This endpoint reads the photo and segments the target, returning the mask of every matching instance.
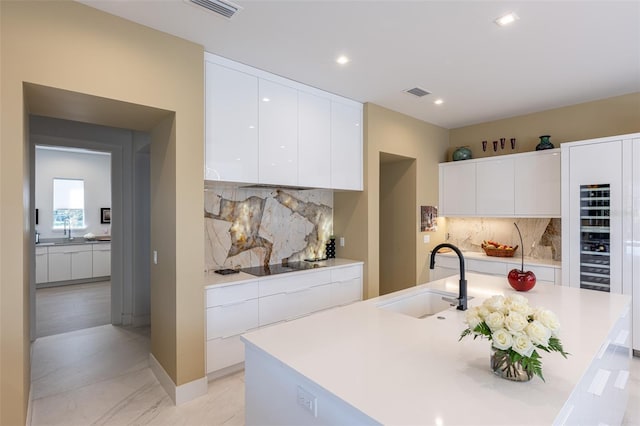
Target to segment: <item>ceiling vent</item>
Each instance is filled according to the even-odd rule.
[[[431,92],[428,91],[418,87],[413,87],[415,88],[408,89],[404,91],[406,92],[413,95],[418,97],[422,97],[431,93]]]
[[[223,16],[230,19],[232,17],[239,11],[243,8],[238,5],[226,0],[225,1],[217,0],[185,0],[185,2],[199,6],[204,8],[210,11]]]

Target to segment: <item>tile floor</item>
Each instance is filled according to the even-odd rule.
[[[106,325],[88,329],[39,338],[33,343],[32,372],[32,402],[31,425],[194,425],[220,425],[231,426],[244,424],[244,374],[240,372],[209,383],[208,395],[177,407],[172,402],[157,381],[148,366],[149,328],[124,328]],[[633,358],[630,381],[630,400],[623,424],[640,426],[640,358]]]
[[[110,281],[102,281],[100,282],[88,283],[42,288],[36,290],[36,337],[42,337],[111,323],[111,288]]]

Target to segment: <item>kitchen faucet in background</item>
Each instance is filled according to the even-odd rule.
[[[64,221],[63,224],[64,235],[66,238],[67,234],[67,226],[68,228],[68,240],[70,240],[70,241],[74,239],[74,237],[72,237],[70,219],[68,216]]]

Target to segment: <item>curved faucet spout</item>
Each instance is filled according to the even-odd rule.
[[[435,257],[438,251],[442,248],[449,248],[453,250],[457,255],[459,259],[460,268],[459,277],[460,275],[459,286],[459,293],[457,309],[463,311],[467,309],[467,282],[465,278],[465,266],[464,257],[462,253],[459,248],[452,244],[448,243],[441,243],[434,248],[431,253],[430,260],[430,269],[435,269]]]

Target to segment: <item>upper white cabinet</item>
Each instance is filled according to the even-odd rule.
[[[259,79],[259,183],[269,184],[298,185],[298,95],[295,89],[266,80]]]
[[[476,212],[476,162],[461,162],[441,163],[439,169],[439,207],[441,216],[474,216]]]
[[[363,171],[362,166],[362,108],[333,101],[331,107],[331,187],[335,189],[362,190]]]
[[[561,217],[561,208],[560,149],[508,155],[497,157],[444,163],[440,164],[439,200],[441,216],[519,217]]]
[[[476,163],[476,214],[483,216],[513,216],[514,212],[514,159],[507,156],[496,157],[489,160]]]
[[[206,62],[206,122],[205,137],[206,141],[205,158],[205,179],[242,182],[258,182],[258,77],[213,63]]]
[[[561,154],[556,150],[545,150],[532,155],[514,156],[514,184],[515,216],[534,216],[559,217],[561,209]]]
[[[331,101],[323,97],[300,91],[298,95],[298,165],[300,171],[298,175],[298,185],[306,187],[331,188],[331,176],[329,172],[331,168]]]
[[[206,80],[206,104],[205,179],[230,182],[356,190],[362,190],[362,104],[241,64],[205,52]]]

